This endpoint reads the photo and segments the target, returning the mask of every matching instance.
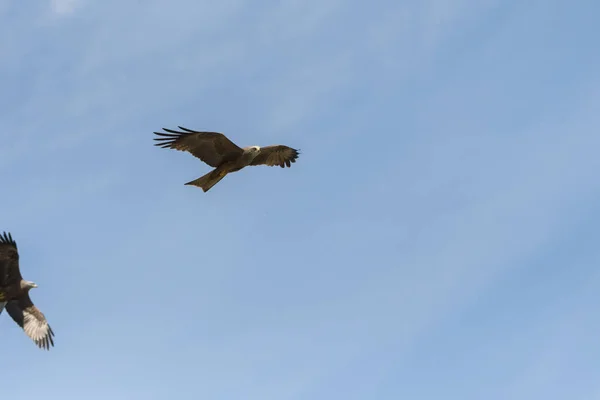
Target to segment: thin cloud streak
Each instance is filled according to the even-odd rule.
[[[75,12],[77,8],[81,5],[81,0],[51,0],[51,7],[53,12],[61,16],[69,15]]]

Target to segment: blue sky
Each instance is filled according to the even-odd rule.
[[[4,313],[1,317],[3,397],[61,399],[258,399],[263,400],[378,399],[600,399],[599,292],[600,157],[600,58],[597,2],[467,0],[357,1],[115,1],[64,0],[31,2],[0,0],[0,111],[2,118],[0,229],[12,232],[20,247],[23,276],[40,284],[31,295],[56,331],[56,346],[48,353],[39,350]],[[229,176],[207,193],[182,185],[210,170],[190,154],[154,148],[152,131],[179,126],[224,132],[241,145],[287,144],[303,151],[291,169],[251,168]]]

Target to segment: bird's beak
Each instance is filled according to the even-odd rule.
[[[39,286],[37,284],[33,283],[32,283],[31,287],[33,288],[37,288]]]

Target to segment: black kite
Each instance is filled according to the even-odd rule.
[[[153,139],[160,142],[154,145],[188,152],[215,169],[197,179],[184,184],[198,186],[206,192],[227,175],[227,174],[238,171],[247,166],[265,165],[270,166],[290,167],[291,163],[295,163],[300,151],[284,145],[275,145],[263,147],[253,146],[241,148],[235,144],[222,133],[203,131],[195,131],[179,126],[183,132],[162,128],[169,133],[153,132],[162,137]]]

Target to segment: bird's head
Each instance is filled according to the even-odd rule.
[[[28,291],[33,288],[37,288],[37,284],[34,283],[34,282],[23,280],[21,280],[20,287],[21,285],[21,290],[26,291]]]
[[[243,159],[246,164],[248,164],[252,162],[260,153],[260,147],[258,146],[249,146],[244,148],[244,155]]]

